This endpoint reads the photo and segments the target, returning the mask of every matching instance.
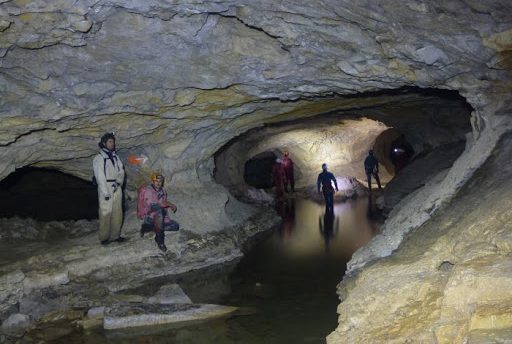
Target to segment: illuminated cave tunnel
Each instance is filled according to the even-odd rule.
[[[366,180],[363,163],[369,149],[373,149],[380,163],[380,175],[382,183],[396,189],[398,182],[401,196],[423,184],[428,177],[451,165],[464,150],[465,136],[471,129],[469,119],[472,109],[457,92],[429,89],[408,88],[400,90],[357,95],[361,102],[368,104],[368,99],[380,99],[372,105],[356,106],[350,109],[330,112],[306,119],[270,124],[250,131],[235,138],[216,154],[216,180],[240,198],[247,198],[249,189],[253,188],[269,190],[272,186],[271,173],[273,161],[288,151],[295,164],[295,179],[298,188],[313,188],[322,163],[326,162],[338,179],[344,177],[355,178],[364,185]],[[407,150],[407,158],[397,162],[397,152]],[[426,166],[419,161],[429,161]],[[395,178],[397,172],[403,177]]]

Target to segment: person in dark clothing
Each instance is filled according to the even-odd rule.
[[[378,185],[379,190],[383,190],[382,189],[379,176],[378,174],[379,170],[378,164],[379,165],[378,161],[374,155],[373,150],[369,150],[368,155],[365,160],[364,162],[364,166],[367,178],[368,184],[368,188],[370,192],[372,191],[371,184],[371,176],[373,175]]]
[[[286,176],[284,188],[285,186],[285,191],[288,192],[288,184],[290,184],[291,190],[291,192],[295,192],[294,184],[294,164],[292,160],[289,156],[289,152],[285,151],[284,156],[282,160],[282,164],[285,172],[285,178]]]
[[[142,238],[146,232],[155,231],[155,240],[159,249],[164,252],[168,250],[165,244],[165,231],[178,231],[180,227],[178,223],[169,217],[167,209],[169,208],[175,213],[177,209],[176,205],[168,201],[167,196],[167,191],[163,188],[165,177],[158,173],[153,173],[150,184],[142,187],[139,190],[137,209],[137,217],[143,221],[140,233]]]
[[[391,143],[390,152],[390,159],[393,164],[395,168],[395,174],[398,174],[408,163],[414,154],[414,151],[412,147],[407,141],[404,134],[400,136]]]
[[[322,166],[322,172],[318,175],[317,182],[317,189],[320,194],[321,189],[322,190],[324,197],[326,205],[326,210],[333,212],[333,203],[335,190],[339,192],[336,179],[332,173],[327,171],[327,165],[325,162]],[[334,190],[332,183],[334,182],[335,189]]]

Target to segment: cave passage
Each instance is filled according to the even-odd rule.
[[[276,205],[276,210],[282,218],[281,224],[248,247],[246,254],[241,260],[179,275],[160,277],[132,290],[125,290],[126,294],[152,296],[162,285],[177,283],[195,303],[210,303],[241,307],[240,315],[188,325],[159,326],[110,332],[100,329],[83,332],[76,331],[60,340],[71,343],[82,341],[118,344],[135,341],[159,344],[172,342],[185,343],[223,343],[227,344],[244,343],[267,343],[271,344],[294,343],[325,343],[325,337],[336,328],[338,299],[336,288],[344,273],[346,264],[354,252],[379,232],[380,224],[368,218],[368,199],[363,198],[335,204],[333,216],[325,213],[324,206],[305,199],[287,200]]]
[[[340,180],[356,180],[366,189],[367,182],[363,162],[371,148],[380,164],[379,175],[381,183],[385,186],[399,177],[400,181],[394,182],[406,186],[399,192],[404,195],[422,186],[429,177],[450,166],[462,152],[467,134],[471,129],[469,120],[472,108],[457,92],[437,89],[404,88],[397,90],[358,94],[348,99],[352,104],[345,109],[333,111],[306,118],[271,123],[238,136],[221,148],[215,155],[215,180],[229,189],[232,194],[241,199],[259,201],[273,197],[271,173],[271,161],[282,157],[286,150],[294,163],[296,189],[309,193],[315,190],[316,178],[321,171],[321,163],[327,163],[331,172]],[[341,190],[349,195],[355,192],[356,183],[351,183],[350,190]],[[427,158],[429,163],[420,163],[416,161]],[[264,189],[268,196],[255,189]]]
[[[28,218],[43,221],[57,221],[87,219],[98,219],[98,204],[96,187],[92,183],[58,171],[31,167],[20,168],[0,182],[0,218],[9,218],[13,217]]]

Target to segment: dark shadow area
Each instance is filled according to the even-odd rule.
[[[467,124],[469,127],[469,115],[474,109],[467,101],[457,90],[453,90],[432,88],[422,88],[414,86],[407,86],[396,89],[388,89],[351,94],[351,95],[335,95],[308,97],[301,98],[301,100],[314,100],[323,99],[327,100],[336,99],[366,99],[384,97],[389,97],[389,99],[401,99],[398,97],[414,95],[418,99],[425,99],[427,103],[432,99],[436,99],[444,101],[448,103],[459,104],[468,115],[468,120]],[[370,102],[367,104],[357,105],[352,108],[348,107],[344,111],[336,110],[325,112],[309,118],[291,119],[285,121],[268,123],[264,124],[264,127],[278,128],[292,124],[307,122],[314,125],[317,120],[317,116],[327,118],[332,117],[336,118],[340,117],[340,112],[347,112],[354,113],[365,109],[378,108],[388,106],[387,102],[374,104]],[[404,100],[397,102],[392,102],[394,107],[405,106],[412,101]],[[248,131],[246,134],[252,131],[258,131],[262,128],[255,128]],[[283,101],[286,102],[296,102],[296,100]],[[227,147],[230,143],[229,141],[226,145]],[[238,137],[232,140],[238,140]]]
[[[273,186],[272,175],[272,167],[277,157],[274,152],[266,151],[255,156],[250,159],[245,163],[244,170],[244,181],[249,185],[258,188],[270,188]]]
[[[410,143],[409,143],[405,134],[399,131],[394,128],[390,128],[381,133],[375,140],[373,147],[374,153],[380,163],[390,174],[395,175],[405,168],[414,156],[415,152]]]
[[[56,221],[86,219],[98,219],[98,204],[96,187],[90,183],[78,178],[58,171],[31,167],[20,168],[0,182],[0,218],[8,218],[12,217],[29,218],[42,221]]]

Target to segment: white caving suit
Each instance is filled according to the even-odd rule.
[[[120,237],[123,216],[122,207],[123,194],[122,196],[122,186],[125,174],[123,164],[115,152],[111,152],[112,158],[111,160],[104,149],[100,149],[99,153],[93,160],[93,165],[94,173],[98,187],[99,211],[99,241],[107,240],[112,241]]]

